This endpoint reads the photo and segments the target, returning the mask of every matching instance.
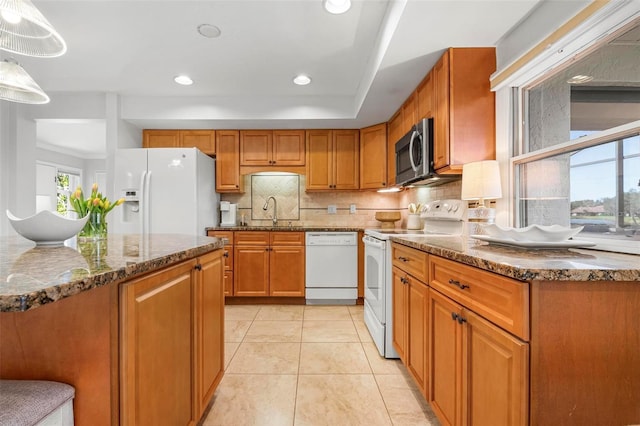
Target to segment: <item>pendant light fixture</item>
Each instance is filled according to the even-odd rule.
[[[63,55],[67,50],[66,44],[62,38],[37,8],[28,0],[0,0],[0,49],[17,54],[35,57],[55,57]]]
[[[14,102],[32,104],[45,104],[50,101],[49,97],[45,93],[31,77],[18,63],[11,59],[8,59],[0,62],[0,99]]]

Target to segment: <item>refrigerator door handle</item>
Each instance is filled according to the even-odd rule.
[[[139,210],[138,214],[139,222],[139,229],[141,233],[144,233],[145,220],[144,217],[147,206],[145,197],[146,191],[146,176],[147,172],[143,171],[141,175],[140,182],[140,187]]]
[[[146,176],[145,188],[144,195],[145,199],[144,222],[144,228],[143,232],[146,234],[150,233],[150,206],[151,178],[152,172],[150,171],[145,172]]]

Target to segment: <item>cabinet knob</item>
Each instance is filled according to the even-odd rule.
[[[382,186],[386,186],[386,182],[382,182]]]
[[[223,257],[227,258],[229,257],[229,253],[230,252],[226,251],[223,253]]]
[[[400,256],[397,258],[403,262],[408,262],[409,260],[409,259],[405,257]]]
[[[201,271],[202,269],[202,265],[200,264],[196,264],[195,267],[196,270]]]

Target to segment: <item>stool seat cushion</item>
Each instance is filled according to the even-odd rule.
[[[0,425],[30,426],[37,423],[70,399],[74,398],[75,390],[71,385],[52,381],[26,380],[0,380]]]

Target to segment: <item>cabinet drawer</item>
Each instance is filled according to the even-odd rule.
[[[506,330],[527,341],[529,340],[529,283],[517,281],[502,276],[435,256],[429,256],[430,282],[431,287],[450,297],[450,298]]]
[[[428,282],[428,256],[425,252],[395,243],[392,246],[392,261],[393,265],[412,275],[419,280],[424,282]]]
[[[270,245],[275,246],[275,245],[282,246],[304,246],[305,241],[305,237],[304,232],[284,231],[280,232],[270,232]]]
[[[269,231],[236,231],[234,237],[234,245],[251,245],[253,246],[258,245],[262,245],[267,246],[269,243]]]
[[[225,231],[211,230],[207,232],[207,236],[220,238],[224,240],[224,244],[227,245],[233,245],[234,241],[233,237],[234,233],[233,231]]]

